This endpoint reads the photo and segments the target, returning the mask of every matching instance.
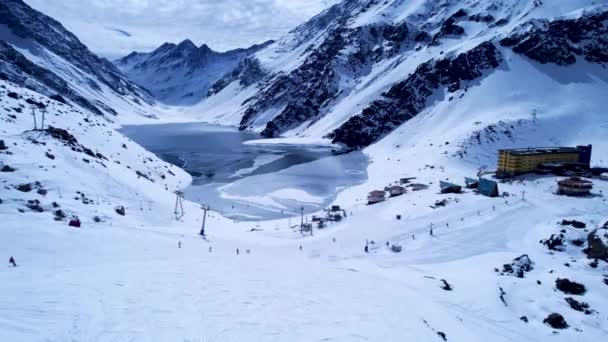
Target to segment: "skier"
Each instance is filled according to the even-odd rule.
[[[182,242],[180,241],[178,241],[178,248],[180,248],[181,250]]]
[[[430,236],[434,236],[434,234],[432,226],[429,228],[429,234]]]
[[[209,253],[213,252],[212,251],[212,247],[210,246],[208,250],[209,250]]]
[[[387,240],[386,245],[388,248],[389,246],[389,242]]]
[[[237,247],[236,252],[236,254],[239,255],[240,253],[239,249]]]
[[[9,259],[9,263],[12,264],[13,267],[17,267],[17,265],[14,258],[11,256]]]
[[[367,240],[364,248],[365,253],[369,253],[368,241],[367,243]]]
[[[336,239],[334,236],[332,239],[333,243],[337,242],[336,241]]]
[[[412,239],[415,240],[415,234],[412,234]]]
[[[301,251],[303,250],[303,249],[301,245],[299,247],[300,252]]]

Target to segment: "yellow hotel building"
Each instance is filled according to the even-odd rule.
[[[527,148],[513,149],[507,149],[499,150],[497,173],[496,174],[498,178],[507,178],[522,174],[536,171],[540,163],[579,163],[589,167],[591,154],[591,145],[586,146],[570,147]]]

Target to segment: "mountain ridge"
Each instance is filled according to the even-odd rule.
[[[273,41],[269,41],[246,48],[235,49],[223,52],[214,51],[208,45],[203,44],[198,48],[191,40],[187,39],[177,44],[167,42],[149,53],[135,52],[114,61],[114,65],[138,84],[147,89],[163,102],[170,104],[192,104],[205,97],[213,86],[224,77],[234,71],[245,58],[273,43]]]

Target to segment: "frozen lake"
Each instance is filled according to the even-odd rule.
[[[332,154],[332,146],[274,144],[270,145],[244,144],[248,141],[260,139],[259,135],[249,132],[241,132],[233,128],[197,123],[125,126],[120,131],[161,158],[184,169],[194,176],[193,184],[185,192],[185,197],[190,200],[208,205],[225,216],[240,220],[267,220],[299,215],[302,206],[307,214],[322,209],[332,202],[341,189],[361,183],[366,180],[367,159],[363,153],[357,152],[337,156]]]

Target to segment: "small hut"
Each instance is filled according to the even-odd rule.
[[[428,185],[419,183],[414,183],[409,186],[411,187],[413,191],[417,191],[424,190],[428,189]]]
[[[562,195],[573,196],[584,196],[589,195],[594,184],[590,181],[584,180],[579,177],[571,177],[566,179],[560,180],[558,182],[558,194]]]
[[[400,178],[400,184],[407,184],[411,182],[413,180],[417,178],[415,177],[409,177],[405,178]]]
[[[462,189],[462,186],[453,183],[442,181],[440,181],[440,186],[441,192],[442,194],[453,193],[461,193]]]
[[[385,191],[377,190],[375,190],[369,193],[367,198],[368,200],[368,204],[374,204],[385,201],[386,199],[386,195]]]
[[[498,197],[499,195],[498,185],[495,181],[482,178],[479,179],[478,188],[478,193],[488,197]]]
[[[404,187],[397,185],[393,185],[388,188],[388,191],[390,195],[390,197],[394,197],[402,195],[406,192],[406,189]]]
[[[478,188],[479,182],[479,180],[477,179],[466,177],[465,178],[465,182],[466,188],[470,189],[474,189]]]

